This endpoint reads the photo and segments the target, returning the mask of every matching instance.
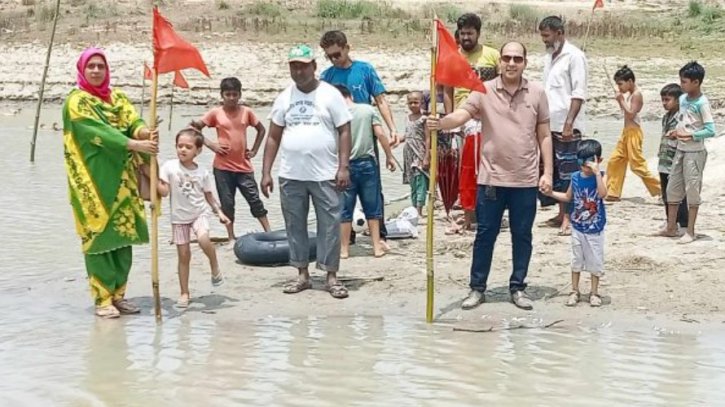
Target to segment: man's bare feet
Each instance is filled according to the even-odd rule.
[[[381,240],[380,243],[382,250],[386,252],[391,250],[391,249],[386,240]]]
[[[345,250],[341,250],[340,257],[342,259],[348,259],[349,257],[349,251]]]
[[[694,242],[697,238],[698,237],[688,234],[690,233],[686,233],[678,240],[678,244],[688,244]]]
[[[374,257],[379,258],[385,256],[386,252],[382,247],[380,248],[375,248],[374,251]]]

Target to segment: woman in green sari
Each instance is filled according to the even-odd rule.
[[[66,99],[63,108],[65,166],[67,170],[70,196],[77,232],[80,236],[92,295],[95,301],[96,315],[105,318],[117,318],[122,314],[131,314],[140,312],[139,307],[124,298],[127,280],[132,262],[132,244],[148,243],[149,238],[143,202],[137,187],[136,166],[158,152],[157,132],[148,129],[124,93],[117,89],[110,89],[110,71],[103,50],[88,47],[81,55],[77,64],[77,88],[72,90]]]

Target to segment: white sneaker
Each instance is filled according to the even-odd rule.
[[[475,308],[482,303],[485,302],[485,297],[484,293],[476,290],[471,290],[468,295],[466,299],[463,300],[461,307],[464,310],[469,310]]]

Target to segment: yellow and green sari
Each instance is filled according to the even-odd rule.
[[[97,306],[104,307],[123,298],[132,261],[131,245],[148,242],[148,231],[143,203],[138,192],[135,168],[142,158],[139,154],[130,152],[127,147],[129,139],[135,137],[145,125],[124,93],[113,89],[109,103],[80,89],[73,89],[66,99],[63,108],[65,165],[68,175],[69,195],[75,219],[76,229],[80,237],[92,294]]]

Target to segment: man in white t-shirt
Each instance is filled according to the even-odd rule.
[[[278,175],[280,187],[280,198],[290,250],[290,265],[298,269],[298,279],[284,287],[284,293],[294,294],[312,287],[308,268],[309,260],[309,244],[307,226],[310,197],[315,208],[317,219],[317,268],[327,272],[327,289],[334,298],[347,298],[348,290],[336,279],[340,261],[340,243],[341,193],[349,184],[349,160],[351,149],[350,121],[352,117],[340,92],[332,86],[315,78],[316,63],[312,49],[306,45],[298,45],[291,49],[288,56],[290,73],[295,84],[285,89],[275,100],[270,115],[270,129],[264,152],[261,186],[263,195],[267,198],[273,189],[272,168],[277,152],[282,149]]]

